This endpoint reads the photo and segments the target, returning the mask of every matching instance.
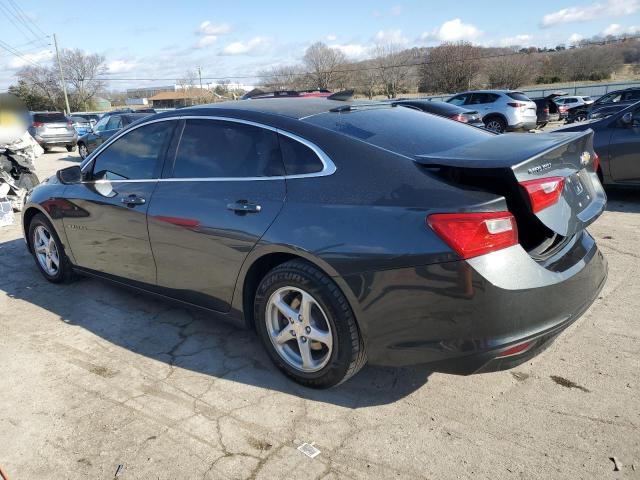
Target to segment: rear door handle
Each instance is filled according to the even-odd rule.
[[[139,196],[134,194],[132,194],[122,198],[121,201],[124,204],[128,206],[141,205],[145,204],[146,202],[145,198]]]
[[[240,200],[233,203],[229,203],[227,206],[227,209],[239,213],[257,213],[261,211],[261,205],[250,203],[245,200]]]

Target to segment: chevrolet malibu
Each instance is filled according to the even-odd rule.
[[[591,132],[531,135],[517,134],[498,135],[456,122],[393,105],[296,98],[251,100],[190,108],[143,118],[110,138],[80,165],[64,169],[29,193],[23,212],[24,235],[39,270],[49,282],[69,282],[75,273],[93,276],[204,310],[244,328],[254,328],[275,365],[296,382],[315,388],[333,387],[354,375],[366,363],[393,366],[424,364],[431,370],[463,375],[512,367],[536,355],[589,307],[606,281],[606,262],[586,229],[602,212],[607,199],[595,171]]]

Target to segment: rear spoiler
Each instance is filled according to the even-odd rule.
[[[490,169],[513,168],[542,156],[550,151],[583,137],[587,137],[594,132],[590,129],[578,132],[548,133],[547,134],[511,133],[489,136],[484,140],[440,152],[414,156],[414,161],[423,166],[431,168],[444,167],[483,169]]]

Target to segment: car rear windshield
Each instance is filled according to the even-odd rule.
[[[53,112],[51,113],[42,113],[34,114],[34,121],[44,123],[66,123],[67,119],[65,115],[59,112]]]
[[[520,92],[510,92],[506,95],[515,100],[524,101],[530,101],[529,97],[528,97],[524,94]]]
[[[444,151],[455,147],[480,141],[487,138],[491,134],[483,130],[468,126],[464,124],[433,115],[429,115],[411,108],[395,107],[360,109],[347,112],[329,112],[307,118],[308,122],[369,143],[379,147],[412,157],[416,155]]]

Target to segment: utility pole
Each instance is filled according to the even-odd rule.
[[[62,87],[64,95],[65,102],[66,108],[66,114],[70,116],[70,110],[68,98],[67,94],[66,83],[64,77],[63,70],[61,64],[56,35],[54,32],[53,36],[56,53]]]
[[[201,70],[201,66],[198,66],[198,73],[199,77],[200,89],[202,92],[202,81]]]

